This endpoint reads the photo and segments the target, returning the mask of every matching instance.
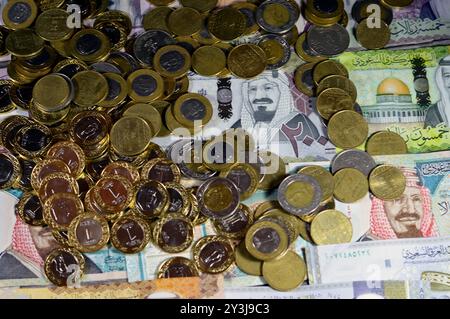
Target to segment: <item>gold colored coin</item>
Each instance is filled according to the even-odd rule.
[[[300,65],[295,72],[294,77],[294,83],[297,89],[301,92],[310,97],[314,96],[315,91],[315,87],[313,81],[313,70],[316,64],[317,63],[306,63],[301,65]]]
[[[103,75],[107,81],[108,85],[108,93],[106,97],[103,101],[98,103],[98,106],[102,107],[111,108],[121,104],[125,100],[128,95],[128,89],[126,80],[120,75],[115,73],[103,73]]]
[[[152,226],[153,229],[152,234],[153,241],[157,244],[159,248],[168,253],[178,253],[184,251],[191,246],[193,239],[193,225],[188,218],[181,214],[172,212],[172,213],[166,215],[159,218]]]
[[[170,133],[175,131],[175,130],[184,128],[185,129],[183,125],[176,120],[172,111],[172,107],[167,107],[164,113],[164,124],[170,132]]]
[[[180,0],[180,2],[184,7],[188,7],[193,8],[199,11],[200,12],[206,12],[211,10],[215,8],[218,3],[218,0]]]
[[[306,166],[299,170],[298,173],[307,175],[312,177],[316,179],[320,186],[322,191],[322,198],[321,202],[325,202],[333,195],[334,189],[334,180],[332,175],[329,171],[324,168],[320,166]]]
[[[111,43],[107,36],[100,31],[93,29],[83,29],[77,32],[70,40],[68,46],[71,53],[74,57],[85,62],[89,62],[90,63],[99,61],[104,60],[108,57],[111,47]]]
[[[182,7],[174,11],[169,15],[167,24],[171,32],[179,36],[189,36],[194,34],[201,29],[202,21],[202,17],[200,13],[196,10],[188,7]]]
[[[102,24],[106,22],[111,22],[117,24],[119,24],[124,30],[126,34],[127,35],[131,33],[132,29],[132,23],[130,15],[126,12],[119,10],[108,10],[97,15],[95,19],[93,27],[95,28],[100,24]],[[101,0],[104,1],[106,0]]]
[[[174,9],[166,6],[160,6],[162,7],[157,7],[149,11],[144,14],[142,23],[145,30],[149,30],[156,29],[163,30],[167,32],[171,32],[168,25],[168,18],[170,14],[174,11]]]
[[[381,19],[379,21],[381,27],[370,27],[368,22],[372,20],[372,18],[363,20],[359,23],[356,29],[356,37],[359,43],[365,48],[370,50],[381,49],[385,47],[389,43],[391,36],[389,25]]]
[[[84,206],[81,200],[77,195],[77,194],[60,192],[62,193],[56,193],[48,197],[45,202],[43,208],[43,214],[45,222],[53,229],[59,231],[67,231],[70,224],[76,217],[84,213]]]
[[[282,226],[274,220],[260,220],[252,225],[247,232],[245,239],[245,245],[248,252],[256,259],[265,261],[277,258],[285,254],[289,246],[289,238],[285,227]]]
[[[224,272],[234,263],[234,257],[233,246],[229,240],[222,236],[207,236],[201,238],[194,244],[193,251],[193,255],[196,265],[202,272],[215,274]]]
[[[408,150],[407,145],[404,139],[398,134],[393,132],[385,131],[380,131],[370,136],[367,142],[366,148],[368,153],[372,156],[381,155],[388,155],[407,154]]]
[[[306,265],[303,259],[299,255],[292,251],[288,251],[282,258],[263,262],[262,273],[265,281],[274,289],[281,291],[289,291],[294,289],[301,285],[306,280]]]
[[[240,193],[240,197],[241,201],[245,200],[249,198],[257,191],[259,183],[260,178],[260,174],[256,170],[251,164],[241,163],[236,163],[229,168],[221,172],[220,172],[219,176],[227,178],[233,181],[238,188]]]
[[[349,110],[343,110],[345,111],[340,111],[332,116],[328,124],[328,134],[329,138],[334,145],[340,148],[347,149],[355,148],[364,143],[368,135],[368,123],[359,113]]]
[[[250,255],[245,246],[245,242],[243,240],[235,249],[235,261],[238,268],[244,272],[250,275],[257,276],[262,276],[262,261],[259,260]]]
[[[271,65],[275,65],[281,61],[284,57],[284,53],[285,51],[283,46],[280,42],[275,39],[266,39],[257,44],[265,51],[266,55],[267,64]]]
[[[162,124],[161,115],[157,109],[152,104],[136,103],[138,104],[133,104],[128,107],[122,116],[138,116],[142,118],[147,121],[151,128],[154,136],[158,135],[162,128]]]
[[[151,128],[145,120],[137,116],[127,116],[118,120],[113,126],[110,133],[111,145],[114,150],[121,155],[128,156],[135,156],[145,151],[148,146],[149,146],[150,140],[153,137]]]
[[[38,10],[38,8],[33,0],[9,0],[4,4],[2,14],[3,21],[6,27],[10,29],[15,30],[27,28],[32,25],[36,17]]]
[[[50,74],[43,77],[37,81],[33,88],[33,102],[38,104],[42,111],[47,112],[55,112],[60,110],[66,107],[72,98],[72,89],[70,83],[66,79],[66,78],[58,74]]]
[[[321,80],[317,88],[317,93],[319,94],[323,91],[328,88],[339,88],[345,91],[352,97],[353,103],[356,103],[357,95],[357,90],[353,82],[349,79],[343,76],[337,75],[330,75]]]
[[[129,95],[132,100],[136,102],[150,102],[156,100],[162,96],[164,91],[164,82],[161,76],[156,72],[152,70],[148,69],[140,69],[130,74],[127,80],[128,87],[129,91]]]
[[[189,277],[196,277],[200,276],[199,271],[193,261],[184,257],[171,257],[163,262],[158,269],[158,279],[168,278]]]
[[[62,9],[51,9],[41,13],[38,17],[35,24],[36,33],[46,41],[61,41],[66,40],[70,38],[72,34],[74,29],[68,27],[67,22],[69,18],[69,13]]]
[[[200,75],[207,76],[212,76],[216,75],[222,71],[226,66],[226,57],[224,52],[220,48],[213,46],[202,46],[196,50],[193,54],[192,59],[192,66],[195,72]]]
[[[213,112],[212,106],[209,100],[203,96],[199,94],[193,93],[187,93],[180,97],[176,102],[173,107],[173,114],[176,120],[182,125],[189,128],[195,128],[195,126],[200,127],[206,125],[211,120]]]
[[[311,224],[311,236],[314,241],[317,245],[342,244],[351,242],[352,237],[353,233],[352,223],[342,212],[335,210],[326,210],[319,213],[314,219]]]
[[[83,107],[91,107],[98,104],[103,101],[104,101],[108,94],[109,88],[108,83],[105,77],[101,74],[95,71],[82,71],[74,75],[72,79],[74,86],[75,91],[75,95],[73,101],[77,105]]]
[[[160,75],[171,78],[179,78],[187,74],[191,67],[191,57],[188,51],[184,48],[178,45],[168,45],[159,49],[156,53],[154,57],[153,64],[155,69]]]
[[[341,89],[337,88],[329,88],[324,90],[319,94],[317,98],[316,103],[317,110],[321,117],[328,121],[335,113],[344,110],[354,110],[354,104],[349,94],[345,91]]]
[[[75,249],[69,248],[57,248],[50,252],[46,258],[44,264],[44,271],[46,276],[50,282],[57,286],[67,286],[70,281],[69,277],[75,274],[75,270],[72,270],[68,267],[59,267],[60,264],[65,265],[71,265],[75,266],[78,271],[77,276],[82,276],[85,268],[85,259],[83,255]]]
[[[37,35],[33,30],[29,29],[21,29],[10,32],[5,42],[5,46],[9,53],[17,57],[24,58],[29,58],[37,55],[43,50],[44,46],[44,40]]]
[[[381,0],[381,3],[389,7],[394,9],[407,7],[408,6],[412,4],[414,0]]]
[[[31,185],[34,190],[38,191],[43,179],[47,176],[53,173],[63,173],[70,174],[71,172],[69,168],[66,163],[58,159],[45,159],[38,162],[34,167],[31,174]]]
[[[319,84],[321,80],[328,76],[333,75],[340,75],[348,78],[349,74],[348,75],[348,71],[345,66],[338,62],[333,60],[326,60],[317,64],[314,69],[313,73],[313,77],[316,84]]]
[[[94,252],[99,250],[106,246],[110,238],[110,229],[107,220],[99,214],[91,213],[84,213],[84,214],[77,216],[71,223],[68,229],[68,236],[70,245],[75,248],[84,253]]]
[[[150,3],[156,6],[167,6],[174,2],[174,0],[148,0]]]
[[[231,7],[238,10],[243,14],[246,16],[246,30],[244,34],[250,34],[254,33],[260,29],[259,25],[256,23],[255,14],[256,16],[256,11],[258,7],[255,4],[247,2],[237,2],[232,4],[231,3]]]
[[[335,184],[334,193],[334,197],[338,200],[344,203],[352,203],[356,202],[364,197],[368,193],[369,185],[366,176],[358,170],[353,168],[344,168],[335,173],[334,178]]]
[[[254,214],[254,219],[256,220],[263,216],[264,213],[270,210],[275,209],[283,209],[277,200],[273,200],[271,201],[267,201],[263,202],[256,207]]]
[[[403,194],[405,190],[406,186],[406,179],[403,173],[399,168],[387,165],[381,165],[372,170],[369,176],[369,183],[371,192],[378,198],[385,200],[394,200],[400,198]]]
[[[210,33],[218,39],[224,41],[231,41],[243,35],[246,30],[247,25],[246,21],[246,17],[238,10],[232,7],[226,7],[216,11],[211,14],[208,21],[208,29]]]
[[[228,61],[228,67],[232,74],[236,76],[241,78],[248,79],[255,77],[263,72],[266,68],[267,64],[266,55],[263,49],[256,45],[252,44],[243,44],[237,46],[229,52]]]

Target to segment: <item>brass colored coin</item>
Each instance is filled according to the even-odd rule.
[[[209,32],[207,24],[209,16],[210,16],[209,13],[205,13],[203,14],[202,15],[202,22],[201,27],[199,31],[192,35],[192,38],[200,44],[203,45],[211,45],[219,42],[221,41]]]
[[[156,6],[167,6],[174,2],[174,0],[148,0],[150,3]]]
[[[328,124],[328,134],[329,138],[334,145],[340,148],[347,149],[355,148],[364,143],[368,135],[368,123],[360,114],[354,111],[344,110],[345,111],[340,111],[332,116]]]
[[[41,13],[38,17],[35,24],[36,33],[46,41],[61,41],[69,39],[73,33],[73,29],[68,27],[67,22],[69,18],[69,13],[62,9],[51,9]]]
[[[97,62],[106,59],[110,51],[111,46],[110,41],[107,36],[100,31],[93,29],[83,29],[77,32],[71,39],[69,43],[69,49],[72,55],[76,58],[85,62]]]
[[[270,152],[260,152],[258,155],[260,156],[264,165],[261,169],[261,175],[263,175],[263,178],[258,187],[259,189],[264,190],[269,190],[277,188],[285,177],[286,175],[286,165],[282,158],[275,154]]]
[[[109,92],[108,82],[105,77],[101,74],[95,71],[83,71],[74,75],[72,79],[74,86],[75,90],[75,94],[73,102],[79,106],[84,107],[91,107],[100,103],[105,100]]]
[[[184,7],[188,7],[193,8],[199,11],[200,12],[206,12],[211,10],[215,8],[218,3],[218,0],[180,0],[180,2]]]
[[[381,27],[373,27],[371,28],[368,24],[370,19],[365,19],[359,23],[356,29],[356,37],[359,43],[365,48],[370,50],[381,49],[385,47],[389,43],[391,36],[389,25],[385,22],[381,20],[379,22]]]
[[[116,175],[121,176],[127,179],[133,185],[139,182],[140,178],[140,174],[139,173],[138,168],[127,162],[122,162],[118,161],[109,164],[104,168],[101,174],[101,177],[111,176],[115,176]]]
[[[130,74],[127,80],[128,87],[129,91],[129,95],[132,100],[138,102],[150,102],[156,100],[162,96],[164,91],[164,82],[161,76],[156,72],[152,70],[148,69],[140,69]]]
[[[246,22],[246,17],[238,10],[232,7],[226,7],[213,12],[210,16],[208,22],[208,29],[211,34],[220,40],[225,41],[231,41],[243,35],[246,30],[247,23]]]
[[[179,98],[176,102],[173,107],[173,114],[176,120],[182,125],[186,127],[191,128],[200,127],[208,124],[212,117],[213,111],[212,105],[208,99],[203,96],[199,94],[193,93],[187,93]]]
[[[378,198],[385,200],[392,200],[399,199],[403,194],[405,190],[406,186],[406,179],[404,175],[400,169],[392,166],[386,165],[381,165],[372,170],[369,177],[369,183],[371,192]]]
[[[70,245],[75,248],[84,253],[95,252],[105,247],[109,240],[110,236],[110,229],[107,220],[99,214],[91,213],[86,213],[76,217],[71,223],[69,227],[68,234]]]
[[[381,131],[376,133],[369,137],[366,147],[367,151],[371,156],[382,155],[386,155],[407,154],[408,150],[407,145],[404,139],[398,134],[393,132],[385,131]]]
[[[326,60],[317,64],[314,69],[313,73],[313,77],[316,84],[319,84],[321,80],[328,76],[333,75],[340,75],[348,78],[349,76],[348,71],[345,66],[338,62],[334,60]]]
[[[97,15],[93,26],[95,28],[100,24],[102,24],[106,22],[113,22],[119,24],[125,31],[127,35],[131,33],[133,25],[129,13],[119,10],[108,10]]]
[[[127,42],[128,34],[125,28],[119,23],[115,21],[106,21],[95,25],[95,29],[101,32],[106,35],[110,42],[110,47],[111,51],[116,51],[120,50],[124,48]]]
[[[141,178],[145,180],[154,180],[158,181],[162,183],[173,182],[179,183],[181,178],[181,173],[179,168],[176,164],[169,160],[164,158],[156,158],[147,162],[142,168],[141,174]]]
[[[70,193],[55,193],[48,198],[45,202],[43,209],[43,214],[45,222],[53,229],[59,231],[67,231],[70,224],[77,216],[79,216],[84,213],[84,207],[82,202],[76,194]]]
[[[66,193],[70,193],[78,195],[79,193],[79,189],[78,185],[75,180],[71,175],[64,173],[52,173],[43,179],[38,192],[39,197],[44,205],[47,199],[51,196],[55,194]]]
[[[196,50],[193,54],[192,59],[192,66],[195,72],[200,75],[207,76],[212,76],[216,75],[222,71],[226,66],[226,57],[224,52],[220,48],[213,46],[202,46]]]
[[[288,251],[282,258],[263,262],[262,273],[265,281],[274,289],[281,291],[287,291],[295,289],[305,281],[307,271],[305,262],[299,255],[292,251]]]
[[[171,257],[163,262],[159,267],[158,272],[158,279],[167,278],[172,278],[197,277],[200,275],[195,263],[191,260],[184,257]]]
[[[276,200],[271,200],[273,201],[267,201],[263,202],[256,207],[254,214],[254,219],[256,220],[263,216],[263,214],[270,210],[275,209],[282,209],[281,205],[278,204],[280,203]]]
[[[321,117],[328,121],[335,113],[344,110],[354,110],[354,104],[349,94],[345,91],[341,89],[337,88],[329,88],[324,90],[319,94],[317,98],[316,103],[317,110]]]
[[[45,221],[43,217],[43,210],[42,205],[38,197],[35,193],[27,192],[22,197],[16,207],[16,211],[21,220],[26,223],[32,226],[45,226]]]
[[[325,60],[327,58],[316,54],[308,47],[306,39],[306,32],[300,35],[296,41],[295,48],[295,50],[297,54],[303,61],[311,63],[316,63]]]
[[[228,239],[221,236],[206,236],[197,241],[194,245],[193,252],[194,260],[197,266],[202,272],[215,274],[224,272],[234,263],[234,256],[233,247]]]
[[[185,129],[183,125],[181,124],[176,120],[172,111],[172,107],[167,107],[164,113],[164,125],[162,126],[166,126],[169,132],[169,134],[173,132],[178,129]]]
[[[353,233],[352,223],[343,213],[336,210],[326,210],[319,213],[314,219],[311,224],[311,236],[314,241],[317,245],[342,244],[351,242],[352,237]]]
[[[294,83],[297,89],[301,92],[310,97],[314,96],[315,90],[313,79],[313,70],[316,64],[312,62],[310,63],[306,63],[299,66],[294,75]]]
[[[174,11],[174,9],[166,6],[160,6],[162,7],[157,7],[149,11],[144,14],[142,23],[145,30],[149,30],[156,29],[163,30],[167,32],[170,32],[168,24],[168,18],[170,14]]]
[[[18,85],[11,80],[0,80],[0,89],[2,93],[2,95],[0,98],[0,114],[9,112],[15,108],[15,106],[11,98],[11,92],[13,89],[14,85]]]
[[[145,151],[149,144],[152,137],[152,130],[145,120],[137,116],[127,116],[118,120],[113,126],[110,133],[111,146],[118,154],[126,156],[135,156]]]
[[[16,157],[7,151],[3,151],[3,148],[0,148],[0,166],[2,169],[0,176],[0,189],[9,189],[15,182],[19,180],[22,173],[20,163]]]
[[[174,11],[169,15],[167,24],[171,32],[179,36],[188,36],[192,35],[200,30],[202,22],[202,17],[200,13],[196,10],[188,7],[182,7]]]
[[[413,0],[381,0],[381,3],[387,6],[395,9],[396,8],[403,8],[409,6],[413,3]]]
[[[250,275],[257,276],[262,276],[262,261],[259,260],[250,255],[245,246],[245,242],[243,240],[235,249],[235,261],[238,268],[244,272]]]
[[[24,58],[29,58],[37,55],[43,50],[44,46],[44,40],[37,35],[33,30],[29,29],[21,29],[10,32],[6,39],[5,46],[9,53],[17,57]]]
[[[322,1],[318,2],[313,0],[308,0],[306,4],[305,14],[307,20],[314,24],[322,26],[330,26],[337,23],[340,19],[344,12],[344,4],[342,0],[334,1],[327,3],[327,1]]]
[[[245,200],[249,198],[257,191],[259,183],[260,178],[260,174],[256,170],[251,164],[239,163],[235,163],[230,168],[225,170],[220,173],[220,176],[227,178],[233,181],[239,189],[241,201]]]
[[[45,260],[44,266],[44,270],[47,278],[51,282],[57,286],[68,286],[69,282],[69,278],[75,275],[78,279],[82,275],[85,267],[85,260],[82,254],[76,250],[71,248],[59,248],[54,250],[49,254]],[[67,266],[72,265],[72,268]]]
[[[298,173],[308,175],[316,179],[319,184],[322,191],[322,198],[321,202],[325,202],[331,197],[333,196],[334,188],[334,180],[332,175],[329,171],[324,168],[320,166],[306,166],[299,170]]]
[[[64,40],[62,41],[54,41],[50,42],[51,47],[57,51],[59,55],[63,56],[62,57],[68,58],[72,57],[71,56],[70,46],[69,48],[70,41],[68,40]]]
[[[157,109],[153,106],[154,104],[137,103],[137,104],[132,105],[126,109],[122,116],[137,116],[142,118],[147,121],[151,128],[154,136],[158,135],[162,128],[162,122],[161,115]]]
[[[235,47],[229,54],[227,63],[228,67],[232,74],[236,76],[241,78],[248,79],[255,77],[260,74],[266,69],[267,63],[266,59],[266,55],[263,49],[256,45],[252,44],[243,44]]]
[[[232,4],[231,7],[240,11],[246,18],[246,30],[244,34],[250,34],[254,33],[260,29],[259,25],[256,22],[256,16],[255,16],[257,8],[258,8],[255,4],[247,2],[238,2]]]
[[[157,220],[152,226],[153,229],[152,234],[153,241],[164,251],[170,253],[178,253],[186,250],[191,246],[193,239],[193,226],[188,218],[178,213],[171,213],[164,216]]]
[[[199,41],[189,36],[179,36],[174,39],[177,41],[177,45],[178,45],[184,48],[192,55],[196,49],[200,47],[200,45]]]
[[[334,192],[334,197],[338,200],[344,203],[352,203],[356,202],[364,197],[368,193],[369,185],[366,176],[358,170],[353,168],[344,168],[335,173],[334,176],[335,185]]]
[[[337,75],[330,75],[321,80],[317,88],[317,93],[319,94],[324,90],[328,88],[339,88],[345,91],[351,96],[354,103],[356,103],[357,95],[357,90],[353,82],[347,78],[343,76]]]
[[[47,176],[53,173],[65,173],[70,174],[71,172],[69,168],[66,163],[61,160],[57,159],[45,159],[40,161],[35,165],[31,174],[31,184],[34,190],[38,191],[43,179]]]
[[[108,93],[106,98],[101,102],[97,104],[101,107],[108,107],[108,108],[116,106],[120,104],[125,100],[128,95],[128,90],[127,83],[121,75],[113,73],[103,73],[103,75],[107,81],[108,85]]]
[[[59,74],[50,74],[43,77],[38,81],[36,83],[33,88],[33,102],[38,104],[40,109],[45,112],[53,112],[58,111],[66,107],[71,100],[74,92],[72,90],[71,82],[68,82],[65,77],[64,77]]]
[[[114,247],[125,254],[135,254],[143,250],[151,240],[151,234],[149,225],[145,220],[133,214],[129,215],[125,215],[117,220],[113,225],[111,229],[111,242]]]
[[[37,16],[38,8],[33,0],[8,0],[4,5],[2,9],[2,15],[3,21],[6,27],[13,30],[28,28],[30,26],[31,26]]]
[[[191,65],[191,57],[188,51],[182,47],[178,45],[168,45],[159,49],[156,53],[154,57],[153,64],[155,69],[160,75],[171,78],[179,78],[187,74],[190,69]]]

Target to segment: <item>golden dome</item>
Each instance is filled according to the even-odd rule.
[[[380,83],[377,89],[377,95],[411,95],[408,87],[404,82],[399,79],[395,78],[387,78]]]

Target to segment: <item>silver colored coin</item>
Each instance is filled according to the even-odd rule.
[[[278,200],[283,209],[288,212],[294,215],[300,216],[309,214],[312,212],[316,211],[320,204],[322,197],[322,190],[319,184],[316,179],[310,176],[302,174],[296,174],[288,177],[283,180],[279,187],[278,192]],[[313,197],[311,201],[307,206],[303,207],[295,207],[291,205],[286,197],[286,192],[289,187],[295,182],[307,183],[313,187]]]
[[[234,213],[227,217],[219,220],[215,220],[214,226],[218,229],[224,232],[233,234],[234,233],[238,233],[244,230],[249,226],[250,218],[244,210],[240,206]]]
[[[239,206],[240,202],[240,196],[239,191],[236,185],[230,180],[226,178],[218,177],[213,177],[200,185],[197,191],[196,195],[198,202],[199,207],[202,214],[214,220],[221,219],[228,217],[234,213]],[[225,187],[231,195],[231,200],[228,205],[224,208],[218,211],[214,210],[206,205],[205,200],[205,194],[212,190],[210,189],[221,185]],[[214,192],[209,196],[214,196],[213,200],[219,201],[224,200],[224,196],[229,196],[229,194],[225,194],[222,192]]]
[[[98,62],[91,65],[90,65],[89,69],[100,73],[115,73],[120,75],[122,73],[119,68],[112,64],[107,62]]]
[[[377,165],[374,159],[366,152],[359,150],[354,150],[352,149],[343,151],[335,156],[331,163],[331,170],[333,174],[342,169],[347,168],[354,168],[358,170],[368,177],[370,173]]]
[[[289,2],[285,0],[267,0],[258,7],[256,11],[256,21],[259,26],[264,30],[271,33],[283,34],[291,30],[295,25],[299,17],[299,12],[297,8]],[[289,18],[287,22],[280,26],[271,24],[264,19],[264,12],[268,6],[275,4],[281,5],[286,8],[289,13]]]
[[[273,70],[278,69],[282,67],[288,63],[291,56],[291,50],[288,41],[281,36],[273,34],[267,34],[262,36],[258,42],[258,45],[260,45],[265,41],[270,40],[274,40],[278,42],[281,46],[283,49],[283,56],[280,60],[273,64],[268,64],[266,68],[269,70]]]
[[[346,29],[342,25],[336,24],[330,27],[325,27],[317,26],[313,25],[308,31],[306,39],[309,47],[318,55],[329,57],[333,57],[342,53],[348,49],[350,42],[350,37]]]
[[[149,66],[153,66],[153,60],[154,56],[158,50],[164,46],[176,44],[176,40],[167,32],[160,30],[148,30],[137,37],[134,44],[133,49],[135,57],[143,64]]]

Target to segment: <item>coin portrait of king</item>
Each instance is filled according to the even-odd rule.
[[[409,238],[432,237],[438,236],[437,224],[432,211],[431,195],[428,189],[422,185],[415,169],[407,168],[400,168],[406,179],[406,187],[404,193],[400,199],[386,201],[373,197],[370,212],[370,230],[360,241],[386,239]]]

